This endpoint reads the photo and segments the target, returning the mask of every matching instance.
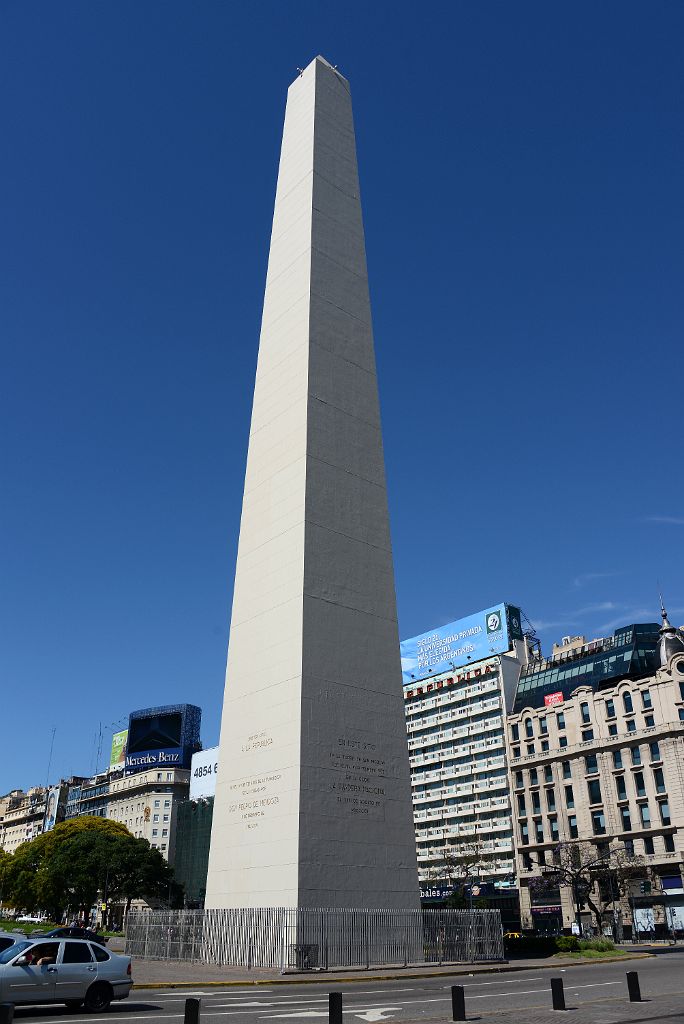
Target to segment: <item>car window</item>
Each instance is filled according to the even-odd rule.
[[[14,957],[19,955],[22,951],[27,949],[32,944],[28,941],[19,941],[7,948],[4,952],[0,953],[0,964],[8,964]]]
[[[27,952],[31,955],[33,965],[42,966],[48,963],[55,963],[59,950],[59,942],[50,942],[48,943],[39,943],[32,946]]]
[[[66,941],[65,946],[62,963],[90,963],[92,959],[89,945],[84,942]]]
[[[107,951],[103,947],[96,944],[92,944],[91,948],[97,962],[104,962],[109,961],[110,957]]]
[[[3,951],[11,946],[15,945],[15,939],[7,937],[0,936],[0,951]]]

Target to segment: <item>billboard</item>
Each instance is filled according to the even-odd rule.
[[[219,746],[196,752],[192,757],[190,779],[189,800],[195,800],[201,798],[211,797],[215,796],[218,762]]]
[[[125,759],[128,729],[113,734],[112,739],[110,758],[110,770],[122,769],[125,764]]]
[[[492,655],[508,651],[511,646],[511,637],[521,633],[519,609],[501,603],[485,610],[448,624],[442,627],[401,642],[400,646],[403,680],[405,684],[410,684],[433,675],[444,673],[462,666],[475,663]],[[513,621],[513,630],[509,624],[509,614]]]
[[[64,819],[67,787],[63,784],[49,788],[47,795],[46,806],[46,810],[43,823],[43,832],[51,831],[55,825]]]
[[[544,705],[548,707],[549,706],[554,706],[563,703],[564,699],[563,691],[557,691],[552,693],[551,693],[544,696]]]
[[[200,747],[199,734],[201,719],[201,709],[193,705],[182,704],[145,709],[130,713],[125,763],[126,774],[136,773],[152,768],[178,768],[189,769],[192,755]]]

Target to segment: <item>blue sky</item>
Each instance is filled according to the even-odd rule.
[[[0,567],[1,790],[45,782],[51,730],[57,728],[50,778],[93,770],[99,726],[106,735],[136,707],[189,700],[204,707],[204,743],[217,741],[248,425],[285,93],[297,70],[321,52],[349,78],[353,89],[382,405],[401,632],[406,637],[504,600],[521,605],[547,647],[564,632],[606,633],[625,622],[655,618],[659,582],[678,622],[684,621],[684,480],[681,471],[683,221],[682,6],[678,3],[349,3],[344,7],[315,3],[149,2],[29,4],[16,1],[0,11],[0,99],[3,133],[0,275],[1,473]]]

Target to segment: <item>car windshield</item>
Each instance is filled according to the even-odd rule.
[[[31,941],[20,941],[7,948],[4,952],[0,953],[0,964],[7,964],[18,954],[32,945]]]

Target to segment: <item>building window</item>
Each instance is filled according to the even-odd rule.
[[[544,839],[543,824],[541,820],[535,821],[535,837],[537,843],[543,843]]]
[[[166,850],[167,846],[167,844],[165,843],[163,844],[161,844],[161,850],[164,851]]]
[[[591,816],[592,822],[592,827],[594,835],[602,835],[606,833],[605,822],[605,816],[603,811],[593,811]]]
[[[521,755],[521,751],[519,746],[513,746],[512,749],[512,758],[515,759],[519,758]]]
[[[167,799],[167,800],[164,801],[164,807],[167,808],[171,806],[171,801]]]
[[[636,731],[636,723],[634,719],[631,719],[627,721],[627,732],[632,732]]]
[[[582,730],[581,737],[583,742],[593,740],[594,736],[594,732],[592,728]]]
[[[625,854],[629,857],[634,857],[635,853],[635,848],[633,839],[626,839],[624,842],[624,846]]]
[[[625,714],[633,713],[633,705],[631,693],[625,692],[622,696],[624,710]]]
[[[541,743],[541,752],[548,752],[549,750],[549,741],[547,740],[542,740]]]
[[[544,769],[544,776],[545,782],[553,782],[553,770],[551,765],[547,765]]]
[[[624,807],[620,808],[621,818],[622,831],[631,831],[631,819],[630,812],[628,807]]]
[[[654,781],[656,792],[660,794],[665,792],[665,787],[663,769],[661,768],[654,768],[653,773]]]
[[[642,826],[646,828],[650,827],[651,823],[650,810],[648,804],[644,803],[639,805]]]
[[[526,738],[533,738],[533,724],[531,719],[526,719],[524,725]]]
[[[602,803],[600,782],[598,779],[588,781],[587,785],[590,804]]]
[[[666,835],[664,838],[664,844],[665,852],[674,852],[675,848],[674,837],[671,835]]]
[[[549,819],[549,821],[551,836],[551,840],[554,842],[558,842],[559,836],[558,825],[557,818],[553,817]]]
[[[605,706],[606,712],[606,718],[615,718],[615,708],[613,699],[608,699]]]
[[[160,802],[159,800],[155,800],[154,802],[154,806],[155,808],[159,808],[160,804]]]
[[[645,728],[654,728],[654,716],[649,714],[644,717],[644,722]]]
[[[652,837],[644,837],[644,853],[647,855],[654,855],[654,841]]]
[[[548,725],[546,717],[540,717],[539,722],[540,733],[542,736],[548,734]]]
[[[166,777],[166,781],[172,781],[173,777],[173,773],[171,772],[167,772]]]
[[[538,784],[538,776],[537,769],[530,769],[530,785],[534,786]]]
[[[527,822],[520,825],[521,845],[529,845],[529,832]]]
[[[165,827],[162,831],[162,837],[164,837],[168,836],[168,829],[166,828]]]
[[[153,817],[153,822],[158,823],[159,819],[159,815],[158,814],[154,814]]]
[[[680,699],[684,701],[684,681],[680,680],[679,682],[680,694]]]
[[[613,736],[617,735],[618,731],[617,724],[611,722],[608,726],[608,735]]]
[[[565,796],[566,806],[570,809],[574,808],[574,795],[573,788],[570,784],[565,787]]]
[[[530,743],[526,744],[526,751],[527,755],[531,755],[535,753],[535,747],[534,743]]]
[[[533,863],[531,857],[529,853],[523,853],[523,867],[525,871],[531,871],[533,868]]]
[[[594,753],[585,757],[585,763],[586,773],[590,774],[594,773],[598,771],[597,757]]]
[[[526,815],[526,805],[525,798],[524,794],[518,794],[517,798],[518,810],[518,815]]]
[[[521,771],[515,771],[515,784],[518,789],[524,787],[523,772]]]
[[[513,724],[511,728],[511,737],[512,741],[517,742],[519,741],[519,724]]]
[[[635,772],[633,776],[636,793],[639,798],[646,796],[646,791],[643,773],[641,772]]]
[[[556,811],[555,791],[551,788],[546,789],[546,795],[547,809],[550,811]]]
[[[651,695],[649,690],[641,690],[642,705],[644,709],[652,709],[652,700]]]
[[[566,728],[565,717],[564,712],[558,712],[556,716],[557,726],[557,730],[563,730]]]
[[[559,748],[563,748],[567,747],[568,743],[567,737],[565,736],[560,736],[559,739]]]
[[[163,820],[164,822],[168,822],[169,820],[169,814],[164,814],[163,816]]]
[[[631,759],[632,765],[641,765],[641,752],[639,746],[630,748]]]
[[[590,716],[589,705],[587,702],[583,702],[580,704],[580,708],[581,718],[582,724],[587,724],[591,722]]]
[[[615,777],[617,796],[618,800],[623,800],[627,799],[626,785],[624,776],[620,775]]]
[[[157,781],[162,781],[163,774],[162,772],[158,772],[157,775]]]
[[[532,804],[532,814],[539,814],[541,811],[540,795],[539,791],[535,791],[531,794]]]
[[[661,755],[659,745],[657,741],[649,744],[649,748],[651,761],[661,761]]]
[[[613,765],[615,769],[621,769],[623,766],[622,755],[621,751],[614,751],[612,757],[613,755]]]
[[[562,761],[562,770],[563,778],[567,779],[572,777],[570,761]]]
[[[158,829],[152,829],[152,836],[155,837],[158,835]]]
[[[668,801],[662,801],[659,803],[659,807],[661,822],[663,826],[667,826],[671,825],[671,819],[669,805]]]

